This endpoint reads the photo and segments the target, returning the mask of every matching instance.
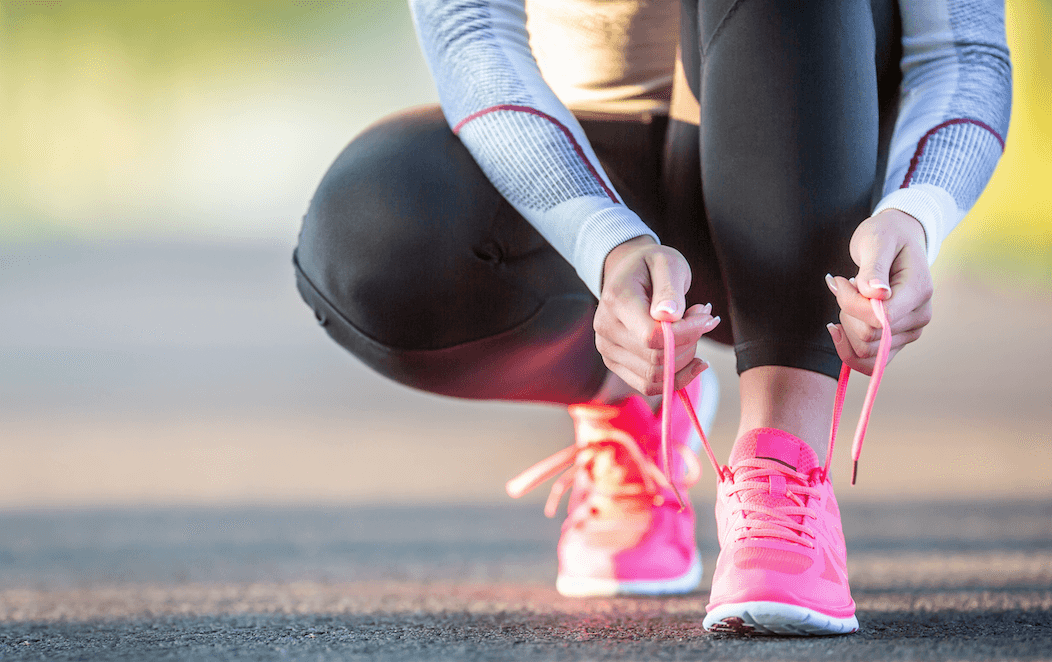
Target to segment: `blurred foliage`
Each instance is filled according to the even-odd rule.
[[[378,0],[328,1],[314,0],[254,1],[242,0],[0,0],[0,238],[78,235],[137,236],[154,234],[241,238],[291,236],[319,178],[341,147],[368,123],[402,106],[433,101],[435,94],[417,49],[406,5]]]
[[[387,0],[0,0],[0,239],[54,235],[218,234],[239,237],[292,235],[316,181],[345,142],[367,124],[399,108],[436,99],[417,49],[405,2]],[[1015,69],[1013,118],[1005,156],[980,202],[947,244],[940,262],[995,271],[1052,286],[1052,1],[1009,0],[1008,28]]]
[[[1022,279],[1032,284],[1052,287],[1052,2],[1035,0],[1012,0],[1008,3],[1007,24],[1009,45],[1012,51],[1014,89],[1012,118],[1004,156],[984,194],[944,248],[965,270],[982,269],[989,276],[1013,280]]]

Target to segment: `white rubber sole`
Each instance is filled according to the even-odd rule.
[[[649,595],[653,596],[683,594],[696,590],[701,581],[703,570],[700,555],[695,551],[694,560],[686,573],[679,577],[666,580],[645,580],[623,581],[618,580],[559,576],[556,582],[556,589],[562,595],[568,597],[610,597],[620,595]]]
[[[804,607],[774,602],[757,601],[722,605],[708,612],[702,624],[707,631],[752,635],[788,635],[795,636],[848,634],[858,630],[858,621],[854,615],[848,618],[836,618]]]

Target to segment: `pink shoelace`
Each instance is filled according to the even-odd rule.
[[[863,443],[870,416],[890,351],[891,332],[885,306],[882,300],[870,299],[871,306],[881,325],[882,332],[875,364],[861,412],[852,447],[853,470],[851,483],[856,484],[857,469]],[[821,473],[824,480],[828,476],[837,434],[852,368],[843,363],[839,376],[834,404],[833,416],[825,463]],[[663,385],[664,401],[669,402],[669,394],[673,391],[674,369],[674,338],[670,322],[661,322],[664,346],[664,381]],[[710,462],[720,479],[725,477],[724,469],[719,465],[703,432],[688,397],[682,389],[677,393],[693,425],[698,433]],[[670,433],[670,407],[662,407],[662,453],[666,475],[670,472],[668,437]],[[683,503],[681,496],[675,491],[682,507]]]
[[[805,524],[808,519],[815,519],[815,514],[801,497],[805,495],[812,498],[820,496],[820,489],[810,486],[811,475],[792,470],[776,461],[763,458],[751,458],[742,461],[736,468],[733,484],[728,484],[728,495],[741,494],[732,509],[735,514],[745,512],[736,527],[737,539],[754,538],[779,538],[814,548],[815,532]],[[764,503],[765,497],[772,493],[788,498],[792,505],[786,504],[769,505]],[[823,469],[817,468],[810,473],[821,475]]]
[[[581,452],[594,442],[615,442],[624,447],[632,461],[638,467],[646,493],[653,493],[658,485],[672,488],[681,509],[686,505],[676,481],[672,479],[670,431],[671,427],[671,393],[676,393],[701,441],[710,463],[721,481],[730,470],[718,463],[685,390],[674,391],[675,342],[671,322],[661,322],[664,348],[663,397],[661,424],[661,453],[663,466],[660,471],[645,455],[637,442],[627,434],[618,434],[619,430],[605,430],[583,445],[574,444],[532,466],[506,484],[507,493],[516,499],[538,485],[562,472],[552,489],[545,507],[545,513],[549,518],[554,516],[562,496],[573,482],[576,470],[584,468],[592,458],[591,451]],[[875,363],[852,446],[852,485],[856,482],[858,462],[869,419],[890,351],[891,330],[884,303],[880,300],[871,298],[870,303],[883,329]],[[822,469],[822,479],[827,479],[851,371],[845,363],[839,375],[825,465]],[[784,472],[784,468],[766,460],[758,460],[763,466],[755,466],[741,477],[745,481],[740,489],[769,488],[767,484],[746,482],[751,478],[774,471]],[[694,483],[700,475],[700,466],[689,449],[683,454],[688,466],[687,486]],[[796,511],[779,514],[770,509],[768,514],[792,529],[802,531],[806,529],[790,518]],[[806,485],[809,477],[799,474],[791,477]],[[801,487],[793,488],[807,495],[812,488]],[[799,510],[807,510],[802,501],[797,497]],[[788,511],[790,507],[781,507],[779,511]]]
[[[574,482],[579,472],[585,472],[590,488],[590,499],[578,504],[578,512],[570,513],[571,521],[583,517],[599,502],[622,508],[642,508],[654,503],[660,487],[678,492],[670,472],[663,472],[645,453],[635,438],[625,431],[609,425],[608,421],[617,415],[618,408],[606,405],[573,405],[570,409],[580,408],[585,413],[576,415],[577,438],[574,444],[530,467],[506,484],[507,493],[514,498],[520,497],[541,483],[561,473],[551,489],[544,511],[547,517],[554,517],[562,496]],[[701,475],[701,467],[694,453],[682,444],[680,449],[686,471],[683,481],[688,486],[694,484]],[[618,453],[613,447],[620,447],[621,460],[632,467],[621,466],[614,458]]]

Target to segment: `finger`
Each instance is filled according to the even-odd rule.
[[[604,356],[604,364],[627,384],[636,391],[647,396],[662,395],[663,387],[660,377],[656,383],[648,380],[618,362]],[[677,372],[674,384],[676,390],[683,388],[688,384],[699,374],[709,367],[708,363],[701,359],[694,358],[683,368]]]
[[[889,241],[886,236],[860,228],[852,237],[850,248],[851,257],[859,268],[856,280],[858,291],[864,296],[871,299],[875,298],[883,300],[891,298],[892,292],[890,282],[892,265],[901,247],[900,243]]]
[[[931,321],[931,302],[925,302],[921,307],[905,315],[891,321],[891,331],[893,336],[925,327]],[[858,319],[842,313],[839,319],[845,331],[850,335],[864,342],[878,342],[883,334],[880,326],[874,326]]]
[[[933,294],[933,287],[925,256],[909,246],[905,246],[900,252],[892,265],[891,285],[894,297],[886,302],[886,310],[890,321],[894,328],[898,328],[897,321],[919,308],[929,304]],[[879,323],[873,313],[867,297],[860,290],[856,279],[847,279],[826,274],[827,287],[836,295],[839,306],[853,316],[866,320],[875,325]]]
[[[627,347],[636,347],[641,351],[648,349],[657,349],[662,347],[663,341],[659,323],[651,313],[649,300],[644,296],[623,299],[613,304],[614,314],[620,322],[619,328],[614,331],[619,334],[623,329],[625,336],[617,338],[620,345]]]
[[[830,323],[827,328],[833,341],[838,355],[842,362],[854,370],[868,374],[872,374],[872,361],[858,356],[847,335],[841,326]]]
[[[851,348],[851,355],[861,358],[868,358],[867,349],[873,338],[878,342],[882,332],[880,327],[874,328],[854,318],[846,317],[842,313],[841,318],[840,331]]]
[[[933,285],[926,255],[919,247],[907,244],[901,250],[893,263],[890,277],[893,297],[887,304],[887,310],[889,317],[893,322],[896,317],[907,314],[921,306],[933,297]]]
[[[833,342],[839,358],[846,364],[851,365],[850,361],[856,357],[842,329],[839,325],[832,323],[827,323],[827,329]]]
[[[892,338],[890,344],[890,350],[895,351],[900,350],[909,344],[919,339],[923,333],[923,329],[916,329],[908,332],[896,334]],[[874,342],[864,343],[860,346],[852,344],[852,348],[856,356],[860,359],[870,361],[876,358],[879,348],[879,341]]]
[[[644,395],[650,396],[660,394],[662,390],[661,386],[648,383],[644,380],[636,373],[617,362],[604,355],[603,358],[604,363],[609,370],[614,373],[631,388]]]
[[[690,271],[685,260],[671,258],[665,253],[655,252],[647,255],[646,261],[648,266],[652,291],[650,302],[650,315],[653,320],[674,322],[681,319],[685,311],[685,294],[690,284]]]
[[[876,359],[876,351],[872,357],[861,357],[855,353],[854,349],[841,328],[837,325],[830,323],[827,327],[841,361],[852,369],[867,375],[872,375],[873,370]],[[895,356],[901,347],[897,348],[892,347],[889,352],[888,363]]]
[[[868,297],[862,295],[854,282],[841,276],[827,276],[826,282],[829,288],[835,295],[842,315],[847,315],[879,329],[880,323],[875,314]]]
[[[702,359],[695,359],[684,368],[676,373],[674,389],[678,391],[684,388],[688,385],[699,375],[705,370],[709,368],[709,364]]]
[[[646,357],[640,357],[626,348],[612,344],[608,339],[597,337],[596,346],[603,358],[610,360],[636,376],[635,384],[661,385],[662,378],[664,373],[663,360],[663,352],[656,350]],[[674,369],[677,373],[689,365],[695,358],[696,346],[688,345],[675,349]]]
[[[671,324],[677,347],[687,344],[696,345],[702,336],[716,328],[721,320],[719,316],[713,317],[711,313],[711,304],[697,305],[691,307],[680,321]]]
[[[646,383],[660,383],[664,373],[664,349],[646,349],[641,353],[632,352],[632,348],[616,345],[606,339],[600,339],[597,335],[597,346],[602,354],[607,355],[634,372]],[[697,341],[701,333],[713,329],[719,322],[719,318],[711,318],[705,311],[707,307],[698,307],[697,313],[704,316],[699,319],[701,326],[690,333],[688,341],[676,345],[674,363],[676,372],[679,373],[694,360],[697,350]],[[686,324],[692,321],[685,319],[673,324]]]
[[[613,345],[627,349],[642,359],[651,362],[662,355],[664,343],[659,322],[652,320],[645,322],[646,327],[645,336],[641,339],[640,331],[631,329],[612,313],[605,315],[597,313],[594,326],[597,338],[604,337]],[[707,307],[694,306],[686,317],[672,324],[677,349],[688,346],[695,348],[700,337],[715,328],[720,322],[720,318],[714,318],[704,311]]]

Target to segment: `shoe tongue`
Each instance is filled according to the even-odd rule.
[[[816,454],[807,444],[793,435],[777,429],[761,428],[747,432],[735,442],[729,462],[732,471],[744,460],[754,458],[771,459],[785,465],[793,470],[807,475],[818,466]],[[767,476],[758,476],[749,480],[769,483],[769,490],[749,491],[743,499],[771,508],[797,505],[786,494],[787,476],[779,473],[772,473]],[[754,513],[752,517],[759,520],[773,519],[764,513]],[[792,516],[795,521],[802,524],[804,519],[800,516]]]
[[[818,466],[817,454],[804,442],[790,433],[771,428],[759,428],[746,433],[736,441],[731,453],[729,464],[732,469],[743,460],[751,458],[763,458],[775,460],[796,471],[807,474]]]

